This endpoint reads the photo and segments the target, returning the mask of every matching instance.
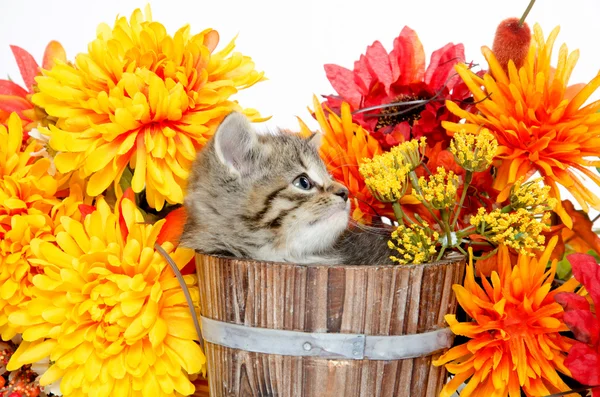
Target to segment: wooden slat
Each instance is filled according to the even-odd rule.
[[[196,259],[200,289],[200,302],[202,315],[215,320],[256,327],[314,332],[357,333],[371,335],[399,335],[425,332],[445,327],[443,315],[456,312],[456,302],[451,286],[462,281],[464,266],[463,259],[416,266],[312,266],[282,263],[270,263],[197,255]],[[437,397],[445,381],[445,369],[431,366],[432,357],[390,361],[350,360],[328,360],[319,358],[282,356],[248,352],[204,343],[209,365],[209,384],[212,397],[238,396],[373,397],[409,396]]]

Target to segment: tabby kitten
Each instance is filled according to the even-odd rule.
[[[387,246],[389,231],[371,233],[348,229],[350,203],[347,188],[332,179],[318,154],[318,140],[316,136],[306,139],[283,132],[276,135],[262,135],[255,132],[244,115],[232,112],[221,124],[213,137],[200,152],[191,172],[185,204],[188,216],[181,241],[183,245],[208,254],[219,254],[268,261],[328,264],[358,264],[391,263]]]

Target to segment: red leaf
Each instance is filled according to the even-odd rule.
[[[574,379],[583,384],[595,386],[600,385],[600,354],[585,344],[577,341],[571,348],[565,361],[565,365],[570,371]]]
[[[11,45],[11,49],[13,53],[18,66],[22,77],[26,86],[30,93],[33,93],[33,85],[35,82],[35,78],[39,72],[39,67],[37,63],[31,54],[23,49],[17,46]]]
[[[369,71],[367,62],[367,58],[363,55],[361,55],[358,61],[354,62],[354,82],[359,88],[363,95],[368,95],[370,90],[373,79]]]
[[[568,261],[571,263],[573,275],[579,282],[585,286],[596,307],[600,307],[600,268],[593,256],[586,254],[575,253],[567,256]]]
[[[82,216],[82,221],[85,220],[86,217],[95,211],[96,211],[96,208],[93,206],[85,204],[80,204],[78,207],[80,212]]]
[[[415,31],[405,26],[399,35],[394,41],[394,48],[391,52],[389,57],[391,65],[393,81],[400,85],[407,85],[413,82],[422,80],[425,72],[425,54],[421,43]]]
[[[30,102],[25,99],[21,97],[10,95],[0,95],[0,110],[2,110],[10,113],[15,112],[19,113],[24,110],[33,108],[33,106]]]
[[[429,85],[429,87],[436,91],[440,90],[445,84],[449,92],[453,87],[460,79],[454,70],[454,66],[460,62],[464,62],[464,44],[459,44],[455,45],[449,42],[447,45],[437,50],[432,53],[430,62],[425,74],[425,83]],[[453,75],[455,77],[449,77]]]
[[[595,317],[590,311],[582,310],[571,310],[564,313],[564,321],[574,335],[577,340],[584,343],[595,345],[598,340],[598,338],[600,331],[600,327]]]
[[[180,207],[166,214],[165,221],[157,238],[157,243],[161,244],[166,241],[168,241],[174,244],[178,244],[181,235],[187,218],[187,214],[184,207]]]
[[[193,257],[181,270],[181,274],[184,275],[194,274],[196,271],[195,257]]]
[[[28,93],[27,91],[15,83],[11,81],[7,80],[0,80],[0,95],[16,96],[25,98]]]
[[[42,63],[42,68],[48,70],[52,68],[55,64],[55,60],[60,60],[66,63],[66,53],[62,45],[57,41],[52,40],[48,44],[45,50]]]
[[[585,310],[589,311],[590,307],[589,303],[585,297],[572,293],[567,292],[563,292],[555,295],[555,299],[563,308],[567,312],[573,310]]]
[[[392,69],[388,53],[379,41],[375,41],[372,45],[367,47],[366,56],[367,63],[369,70],[376,79],[383,84],[386,93],[389,94],[391,85],[394,81],[392,74]]]
[[[331,64],[325,64],[324,68],[328,79],[335,90],[340,96],[347,100],[353,109],[357,109],[360,105],[361,95],[354,82],[354,75],[352,71],[337,65]]]
[[[593,224],[588,215],[582,211],[576,210],[573,204],[570,200],[563,200],[562,205],[566,212],[573,220],[573,229],[564,228],[561,233],[564,241],[568,241],[569,248],[574,252],[588,252],[589,250],[593,250],[600,255],[600,237],[595,233]]]

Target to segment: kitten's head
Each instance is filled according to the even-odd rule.
[[[200,153],[190,176],[185,204],[188,214],[181,244],[205,253],[225,253],[262,260],[307,263],[321,260],[323,254],[330,251],[335,241],[347,226],[349,210],[348,189],[332,179],[319,156],[315,137],[305,139],[298,136],[282,132],[276,135],[260,135],[253,130],[245,116],[239,113],[232,113],[220,125],[214,136]]]

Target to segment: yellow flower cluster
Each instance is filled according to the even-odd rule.
[[[411,172],[421,165],[423,158],[426,145],[426,137],[422,137],[418,140],[414,139],[409,141],[404,142],[392,148],[390,151],[398,158],[401,156],[404,158],[404,163],[410,166]]]
[[[56,126],[39,130],[50,136],[50,146],[59,153],[55,157],[56,167],[61,173],[78,172],[82,178],[89,178],[86,193],[93,197],[101,194],[114,182],[119,181],[127,166],[134,172],[131,185],[136,194],[145,190],[146,201],[153,208],[161,210],[166,202],[172,204],[182,203],[186,181],[197,152],[210,137],[222,119],[233,110],[243,111],[238,103],[229,99],[237,91],[263,80],[263,74],[255,70],[253,60],[234,51],[234,41],[219,51],[214,51],[219,42],[219,34],[210,28],[193,35],[187,25],[171,36],[162,24],[153,21],[148,6],[145,17],[139,9],[134,11],[129,21],[124,17],[117,18],[114,28],[102,23],[97,30],[97,38],[88,45],[88,53],[79,54],[73,64],[58,61],[55,66],[36,79],[38,91],[32,98],[34,103],[56,119]],[[246,108],[245,113],[252,118],[259,119],[258,111]]]
[[[547,185],[542,185],[543,179],[542,177],[523,183],[523,179],[521,176],[515,183],[511,189],[511,192],[509,197],[512,208],[524,208],[535,214],[541,214],[556,207],[557,200],[549,195],[551,187]]]
[[[414,195],[422,202],[426,202],[436,209],[446,209],[455,205],[457,200],[457,191],[459,184],[459,177],[452,171],[447,172],[445,168],[439,166],[436,173],[430,176],[428,180],[423,177],[419,178],[418,184],[421,192]]]
[[[32,154],[42,147],[36,142],[32,142],[25,147],[22,146],[23,138],[22,122],[16,113],[11,113],[6,127],[0,124],[0,338],[7,341],[15,336],[18,331],[8,321],[8,317],[21,303],[29,298],[30,294],[31,281],[36,265],[29,261],[32,256],[30,248],[31,239],[38,238],[53,240],[53,220],[51,215],[52,209],[61,203],[55,196],[59,184],[48,172],[51,165],[49,159],[41,158],[36,161]]]
[[[371,159],[365,158],[359,168],[359,173],[363,176],[365,183],[375,198],[382,202],[396,202],[405,194],[407,186],[407,180],[408,174],[411,170],[411,166],[406,164],[402,152],[396,151],[390,151],[374,157]]]
[[[478,233],[484,236],[492,243],[498,245],[503,244],[512,248],[522,254],[535,255],[527,251],[533,249],[543,249],[545,238],[541,233],[550,229],[548,223],[550,216],[550,212],[545,212],[541,219],[537,220],[533,213],[524,208],[519,208],[515,211],[504,213],[500,208],[488,213],[482,206],[476,215],[472,216],[470,220],[471,225],[476,227]]]
[[[498,142],[490,131],[486,128],[482,128],[478,134],[469,133],[464,130],[455,133],[454,137],[450,144],[449,150],[454,156],[458,164],[467,171],[480,172],[487,170],[490,166],[498,150]]]
[[[408,227],[401,225],[391,235],[392,240],[388,241],[388,247],[393,250],[397,251],[399,255],[389,257],[393,261],[402,264],[418,264],[430,261],[437,253],[436,247],[439,237],[439,233],[430,229],[428,223],[423,221],[423,226],[412,224]]]
[[[9,371],[48,357],[53,364],[40,378],[40,385],[47,385],[59,380],[62,394],[73,396],[93,395],[98,396],[172,396],[193,394],[194,388],[187,375],[201,371],[205,361],[183,292],[167,263],[154,247],[165,220],[148,225],[134,203],[126,199],[114,212],[101,196],[96,203],[97,209],[80,222],[66,215],[61,218],[62,229],[56,233],[56,243],[39,238],[32,239],[31,250],[43,272],[34,276],[30,300],[9,315],[9,321],[23,328],[23,341],[6,366]],[[193,250],[175,247],[166,241],[162,246],[171,256],[180,269],[194,256]],[[195,276],[184,276],[190,288],[197,284]],[[197,289],[192,289],[195,299],[198,293]]]

